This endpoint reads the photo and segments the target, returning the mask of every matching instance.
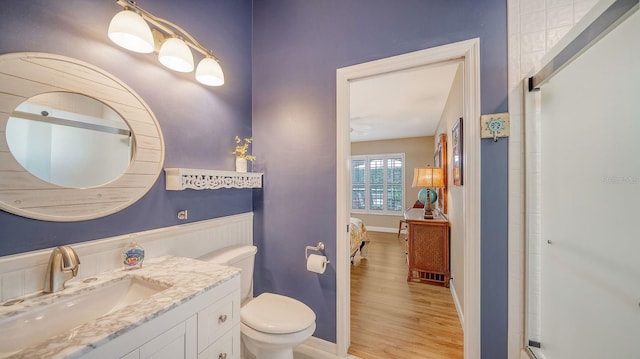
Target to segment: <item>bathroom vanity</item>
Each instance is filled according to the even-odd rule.
[[[131,359],[154,358],[217,358],[225,359],[240,358],[240,269],[179,257],[165,256],[145,261],[143,268],[129,271],[118,270],[82,280],[69,281],[65,289],[56,293],[40,295],[8,307],[0,307],[0,332],[5,343],[0,346],[0,358],[122,358]],[[71,328],[64,329],[65,322],[80,321]],[[107,313],[91,313],[100,309]]]

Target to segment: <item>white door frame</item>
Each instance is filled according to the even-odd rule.
[[[452,60],[464,60],[463,86],[464,98],[463,114],[465,119],[464,152],[464,218],[465,222],[464,239],[464,319],[462,324],[464,333],[464,358],[469,359],[480,358],[480,198],[480,163],[481,157],[480,134],[480,60],[479,38],[472,39],[338,69],[337,74],[337,117],[336,140],[337,159],[336,178],[337,192],[336,215],[336,248],[336,316],[337,356],[346,357],[350,342],[350,272],[349,239],[346,231],[350,212],[350,135],[349,82],[360,78]]]

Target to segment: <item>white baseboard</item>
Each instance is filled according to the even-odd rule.
[[[461,325],[464,331],[465,326],[464,323],[464,316],[461,304],[458,298],[454,287],[454,283],[453,279],[450,279],[450,289],[454,303]]]
[[[315,337],[311,337],[302,344],[298,346],[294,349],[294,358],[330,359],[361,359],[358,357],[347,354],[347,356],[343,358],[337,355],[337,344],[321,339]]]
[[[335,356],[335,353],[337,353],[337,344],[312,336],[303,343],[308,346],[319,350]]]
[[[383,232],[390,233],[397,233],[398,229],[397,228],[381,227],[367,226],[369,225],[366,226],[367,231]]]

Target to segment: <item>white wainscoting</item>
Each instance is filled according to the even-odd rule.
[[[84,242],[72,245],[78,254],[81,261],[78,278],[86,278],[102,272],[122,268],[122,251],[134,238],[145,250],[145,258],[152,258],[170,254],[184,257],[195,258],[212,251],[231,245],[249,245],[253,243],[253,212],[241,214],[129,234]],[[41,291],[44,284],[45,270],[52,248],[0,257],[0,301],[4,301],[17,297]]]

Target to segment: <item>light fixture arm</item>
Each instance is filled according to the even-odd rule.
[[[134,0],[116,0],[117,4],[121,6],[125,9],[130,9],[134,11],[147,21],[170,36],[176,36],[180,38],[190,47],[205,56],[213,58],[215,61],[219,62],[218,58],[214,56],[212,52],[200,44],[195,38],[182,28],[174,23],[163,18],[158,17],[141,8]]]

